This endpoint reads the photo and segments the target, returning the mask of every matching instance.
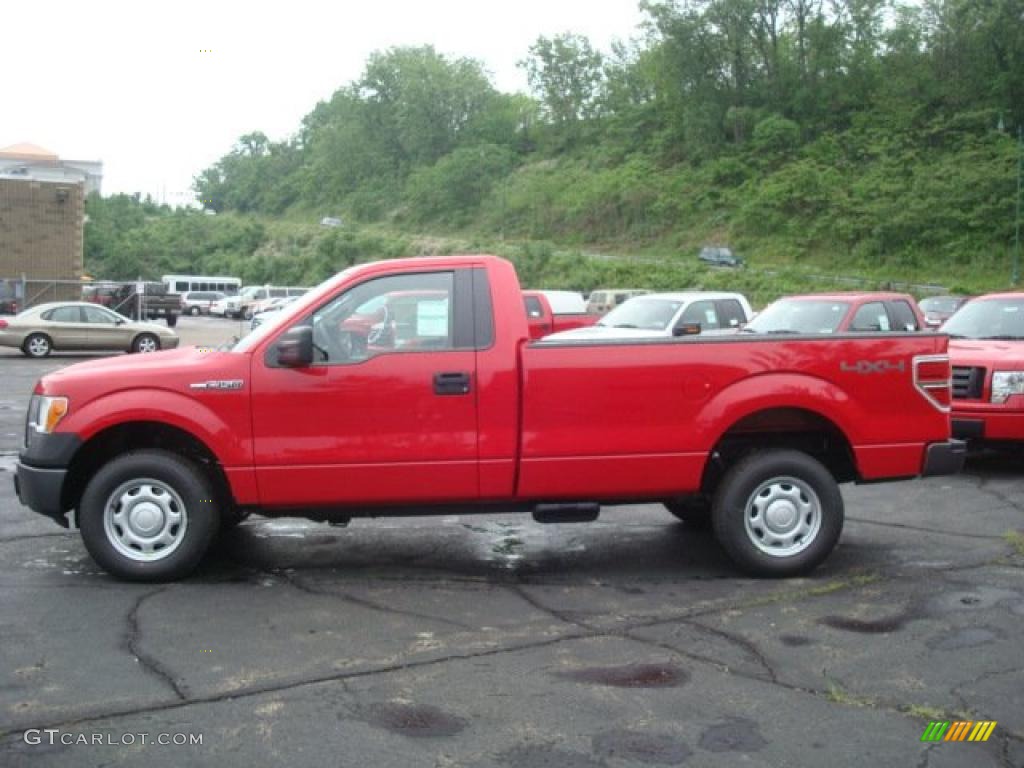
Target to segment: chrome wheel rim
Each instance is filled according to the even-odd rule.
[[[156,340],[150,337],[144,337],[138,341],[137,348],[140,353],[149,353],[157,351],[158,347]]]
[[[820,531],[822,520],[822,511],[820,499],[812,487],[802,480],[792,477],[784,476],[769,479],[760,484],[749,497],[744,513],[745,531],[752,544],[760,551],[774,557],[790,557],[806,549],[815,539]]]
[[[49,349],[49,344],[45,338],[41,337],[36,337],[29,340],[28,347],[30,354],[37,356],[45,355]]]
[[[186,508],[179,495],[169,486],[161,481],[149,478],[139,478],[122,484],[110,494],[104,507],[104,529],[108,540],[118,553],[131,560],[138,562],[153,562],[170,556],[181,544],[186,534],[188,518]]]

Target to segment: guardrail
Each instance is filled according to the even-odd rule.
[[[901,291],[922,294],[940,295],[949,293],[950,289],[940,284],[917,283],[849,276],[824,274],[806,271],[798,266],[785,269],[774,269],[748,266],[742,268],[745,272],[774,276],[793,274],[812,281],[836,283],[879,290]],[[689,269],[695,266],[681,260],[644,256],[622,255],[591,252],[582,252],[584,258],[601,261],[628,261]],[[707,267],[711,269],[720,269],[727,272],[736,268],[726,267]]]

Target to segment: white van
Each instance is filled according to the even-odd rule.
[[[225,304],[225,317],[251,319],[257,305],[269,299],[301,296],[311,289],[304,287],[296,287],[263,285],[243,287],[238,296],[229,297]]]

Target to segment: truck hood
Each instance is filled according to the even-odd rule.
[[[190,384],[218,378],[238,378],[247,372],[247,356],[197,347],[187,347],[147,354],[123,355],[74,364],[44,376],[40,381],[38,390],[46,394],[66,395],[87,394],[88,399],[131,387],[147,387],[188,391]]]
[[[982,367],[1003,370],[1024,370],[1024,342],[1012,341],[951,339],[948,348],[950,359],[953,365]]]

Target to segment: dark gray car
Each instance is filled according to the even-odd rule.
[[[744,262],[740,257],[736,256],[730,248],[718,246],[705,246],[700,251],[698,257],[701,261],[714,266],[739,267],[743,266]]]

